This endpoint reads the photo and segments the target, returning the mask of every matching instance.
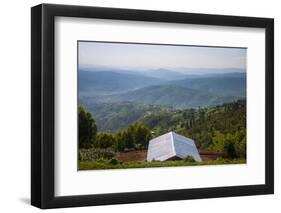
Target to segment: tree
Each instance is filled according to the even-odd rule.
[[[79,110],[79,128],[78,132],[79,136],[79,148],[91,148],[95,140],[97,132],[97,127],[95,123],[95,121],[90,113],[85,110],[84,107],[80,106],[78,112]]]
[[[113,146],[116,142],[116,141],[113,135],[109,133],[99,133],[97,136],[96,140],[94,144],[94,145],[96,148],[100,148],[105,149]]]
[[[152,137],[150,130],[145,127],[144,125],[138,123],[136,124],[135,125],[135,144],[137,144],[141,145],[142,148],[146,148],[148,147],[148,143],[149,141]]]
[[[136,123],[135,124],[131,124],[128,128],[122,131],[116,133],[114,136],[115,142],[114,140],[113,148],[117,151],[123,151],[126,149],[134,149],[147,148],[149,140],[153,137],[149,129],[144,126],[144,125],[140,123]]]
[[[235,145],[235,149],[238,157],[242,158],[246,158],[246,136],[244,136],[239,143],[236,143]]]
[[[118,132],[115,136],[115,138],[116,140],[114,145],[113,146],[115,151],[119,151],[121,152],[125,150],[125,144],[124,139],[123,132]]]
[[[128,125],[130,126],[126,129],[128,130],[125,130],[123,134],[123,138],[125,145],[126,148],[130,149],[134,148],[135,144],[135,136],[134,138],[135,133],[135,129],[134,125]]]
[[[201,125],[205,124],[205,111],[200,109],[199,111],[199,115],[200,125]]]

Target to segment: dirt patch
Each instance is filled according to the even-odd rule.
[[[200,150],[199,153],[202,160],[202,161],[206,161],[215,160],[219,158],[223,158],[224,157],[223,154],[219,153],[209,152],[211,151]]]
[[[115,158],[118,160],[125,162],[140,161],[144,161],[146,160],[147,150],[141,150],[139,151],[135,151],[125,152],[117,154]]]
[[[147,150],[141,150],[139,151],[133,151],[118,153],[115,157],[116,159],[124,162],[145,161],[147,156]],[[207,151],[200,150],[199,153],[201,157],[202,161],[206,161],[215,160],[219,158],[223,157],[223,155],[219,153],[215,153]]]

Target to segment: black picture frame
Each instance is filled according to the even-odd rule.
[[[206,198],[268,194],[274,193],[274,20],[269,18],[244,17],[234,16],[200,14],[156,11],[123,9],[119,9],[96,7],[74,6],[46,4],[42,4],[31,8],[31,204],[42,209],[51,208],[70,207],[114,204],[148,202],[176,200]],[[122,193],[102,194],[63,196],[57,197],[54,195],[55,183],[54,157],[55,109],[54,61],[55,57],[54,50],[54,21],[57,16],[109,19],[154,22],[191,24],[264,28],[266,33],[265,64],[266,105],[265,152],[265,184],[258,185],[232,186],[208,188],[188,189],[153,191]]]

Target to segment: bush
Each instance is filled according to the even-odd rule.
[[[193,156],[187,156],[184,160],[184,161],[189,162],[195,162],[195,160]]]
[[[100,149],[93,148],[89,149],[80,149],[79,152],[79,160],[84,161],[96,161],[102,159],[110,159],[115,156],[115,152],[111,149]]]
[[[227,157],[232,158],[236,158],[237,156],[236,150],[235,147],[235,142],[231,141],[226,141],[224,144],[224,153],[225,153]]]
[[[244,137],[240,143],[236,143],[235,145],[235,149],[238,157],[242,158],[246,158],[246,137]]]
[[[217,152],[222,153],[228,158],[246,158],[246,140],[245,131],[236,132],[235,134],[223,134],[218,131],[216,131],[215,133],[214,131],[213,143],[210,147],[210,150]]]
[[[119,163],[118,160],[113,158],[114,159],[112,159],[108,162],[113,165],[117,165]]]

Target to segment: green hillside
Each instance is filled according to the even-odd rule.
[[[150,105],[136,105],[132,103],[125,103],[100,105],[100,109],[96,108],[96,113],[92,114],[99,132],[108,133],[113,137],[124,131],[128,128],[130,129],[134,124],[142,125],[148,129],[151,133],[151,137],[156,137],[171,131],[173,131],[193,139],[199,149],[222,153],[226,153],[227,156],[236,157],[245,157],[246,153],[246,100],[240,100],[238,101],[212,107],[186,109],[182,110]],[[131,143],[131,148],[134,147]],[[229,148],[231,150],[225,150]]]
[[[179,110],[170,111],[169,113],[157,112],[143,118],[139,122],[143,123],[148,128],[152,130],[154,137],[158,136],[170,131],[174,131],[178,133],[194,139],[198,148],[219,152],[231,152],[231,150],[224,150],[228,147],[235,150],[234,156],[245,157],[246,153],[246,100],[241,100],[231,103],[227,103],[219,106],[193,109]]]
[[[113,131],[120,130],[127,127],[129,124],[133,123],[142,118],[148,116],[153,113],[159,112],[168,113],[171,108],[161,106],[145,104],[141,104],[129,102],[102,103],[89,102],[85,100],[86,101],[81,101],[83,105],[87,108],[87,110],[91,112],[95,119],[98,127],[98,131],[108,131],[112,132]]]
[[[125,128],[114,132],[102,131],[97,131],[99,127],[93,116],[82,107],[79,107],[79,170],[96,169],[141,168],[152,167],[177,166],[208,165],[246,163],[246,100],[238,100],[240,101],[224,104],[219,106],[193,109],[178,110],[168,109],[161,109],[155,110],[130,124]],[[196,162],[192,159],[188,158],[178,161],[154,162],[145,162],[145,155],[149,140],[170,131],[174,131],[182,135],[192,138],[195,142],[198,149],[202,152],[217,153],[220,157],[213,160],[208,160],[201,163]],[[144,153],[137,157],[137,153]]]

